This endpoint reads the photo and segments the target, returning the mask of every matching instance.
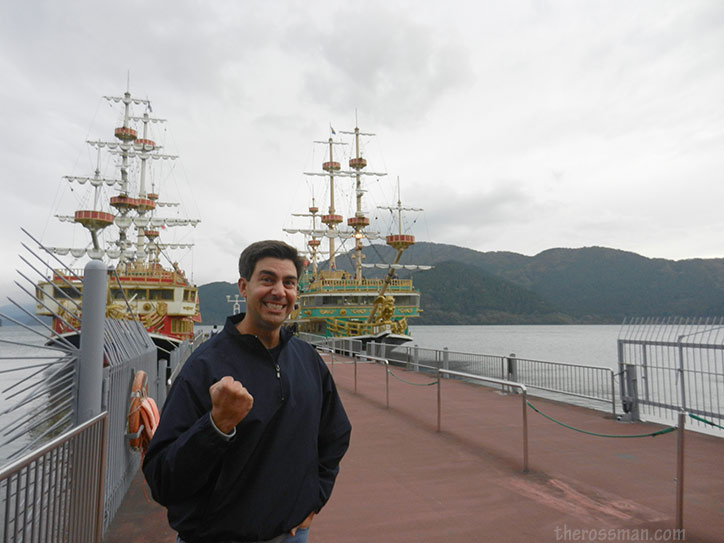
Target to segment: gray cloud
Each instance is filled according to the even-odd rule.
[[[472,72],[469,55],[463,44],[430,22],[424,23],[413,20],[400,11],[387,8],[384,4],[376,4],[373,10],[366,4],[358,7],[349,6],[335,11],[330,24],[318,23],[309,28],[298,28],[294,34],[295,40],[288,39],[285,45],[303,59],[304,93],[307,99],[348,114],[351,106],[374,113],[375,119],[387,126],[416,122],[447,93],[472,84]]]
[[[352,127],[357,107],[362,128],[380,134],[363,149],[373,165],[401,177],[404,204],[427,209],[412,229],[419,238],[488,250],[512,250],[531,255],[553,246],[605,245],[670,258],[721,255],[717,235],[724,227],[718,204],[724,197],[724,5],[719,0],[690,2],[645,0],[629,3],[598,1],[501,2],[452,0],[445,3],[370,0],[358,6],[314,0],[277,2],[220,0],[208,4],[190,0],[112,4],[78,0],[62,2],[31,0],[0,5],[0,108],[5,128],[0,140],[4,205],[0,220],[2,257],[10,263],[19,246],[19,224],[46,239],[57,232],[51,214],[68,211],[77,198],[60,179],[63,175],[85,173],[95,163],[82,141],[108,135],[110,109],[99,96],[123,92],[130,69],[132,91],[152,99],[155,113],[168,119],[167,149],[183,156],[172,178],[180,178],[182,201],[204,221],[192,234],[198,245],[192,257],[197,282],[208,282],[232,275],[239,249],[254,238],[280,237],[289,215],[308,206],[310,182],[301,174],[323,160],[310,141],[325,138],[330,121],[337,129]],[[373,181],[366,209],[394,202],[393,189],[378,195]],[[338,208],[349,212],[350,184],[339,182]],[[8,265],[0,270],[0,291],[14,273]],[[319,205],[325,191],[321,184],[314,185]]]

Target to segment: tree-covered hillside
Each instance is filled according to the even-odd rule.
[[[724,259],[696,259],[677,261],[647,258],[630,252],[600,247],[550,249],[532,257],[510,252],[482,252],[456,246],[422,242],[414,245],[404,253],[401,263],[434,265],[432,270],[414,272],[399,270],[399,277],[413,276],[415,287],[420,289],[424,316],[414,322],[421,324],[442,324],[603,322],[618,323],[626,316],[703,316],[724,314]],[[213,283],[201,287],[201,308],[205,324],[221,323],[231,311],[231,305],[226,302],[226,295],[235,296],[237,286],[229,283]],[[394,251],[385,245],[373,245],[364,249],[365,263],[390,263],[394,257]],[[337,268],[353,272],[352,260],[347,253],[337,257]],[[369,276],[384,276],[384,270],[364,270]]]

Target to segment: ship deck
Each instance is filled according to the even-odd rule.
[[[400,543],[476,541],[526,542],[569,541],[673,541],[676,521],[677,432],[637,439],[607,438],[582,434],[554,423],[528,408],[530,472],[523,473],[521,396],[452,380],[442,382],[442,432],[437,432],[437,387],[410,385],[430,383],[432,377],[393,368],[394,375],[408,382],[390,376],[389,409],[386,405],[384,368],[380,365],[358,364],[357,393],[354,389],[354,368],[337,357],[333,372],[353,428],[351,446],[344,460],[331,500],[314,521],[309,540],[315,543],[385,541]],[[685,472],[683,523],[687,542],[718,543],[724,531],[724,439],[687,431],[685,435]],[[139,474],[104,538],[104,543],[175,542],[175,534],[167,525],[164,508],[146,499],[143,480]],[[619,423],[603,412],[534,398],[530,400],[539,410],[564,423],[596,433],[621,435],[646,434],[663,428],[651,423]]]

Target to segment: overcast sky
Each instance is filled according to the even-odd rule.
[[[197,247],[180,261],[198,284],[236,280],[236,261],[243,246],[260,238],[280,238],[301,244],[303,239],[282,234],[282,228],[297,225],[288,216],[308,207],[312,189],[322,210],[328,206],[324,183],[302,174],[319,168],[325,154],[313,141],[328,138],[330,123],[337,131],[354,128],[356,110],[360,128],[378,135],[362,142],[372,170],[388,172],[388,179],[370,180],[368,210],[394,203],[394,179],[400,178],[404,203],[426,211],[404,226],[420,240],[454,244],[483,251],[513,251],[532,256],[551,247],[603,246],[669,259],[724,257],[724,1],[707,1],[409,1],[129,1],[122,2],[27,0],[0,6],[0,89],[2,190],[0,294],[6,295],[14,278],[23,227],[50,245],[85,245],[88,240],[52,219],[54,213],[70,213],[80,197],[61,176],[90,174],[96,163],[84,141],[111,137],[115,113],[100,96],[122,94],[130,71],[131,93],[152,100],[153,114],[167,119],[164,150],[182,156],[162,187],[179,191],[184,213],[203,222],[181,241],[194,241]],[[350,181],[339,181],[338,212],[349,215]]]

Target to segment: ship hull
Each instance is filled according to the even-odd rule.
[[[292,316],[292,321],[300,331],[325,337],[334,337],[360,340],[364,343],[373,342],[397,345],[410,341],[407,319],[420,316],[420,293],[414,289],[411,280],[395,280],[389,286],[386,293],[389,301],[382,300],[378,297],[384,281],[377,279],[364,279],[360,281],[347,278],[345,272],[321,272],[314,279],[308,275],[303,278],[297,309]]]
[[[130,270],[117,274],[109,272],[106,300],[106,314],[107,318],[140,320],[159,349],[160,358],[184,341],[193,339],[195,322],[201,322],[198,301],[198,289],[188,283],[182,272],[166,270],[160,267],[146,266],[142,269]],[[36,314],[51,317],[53,330],[58,336],[63,337],[75,344],[79,344],[78,337],[82,316],[82,275],[78,273],[71,275],[56,271],[52,280],[40,282],[35,290],[38,300]]]

